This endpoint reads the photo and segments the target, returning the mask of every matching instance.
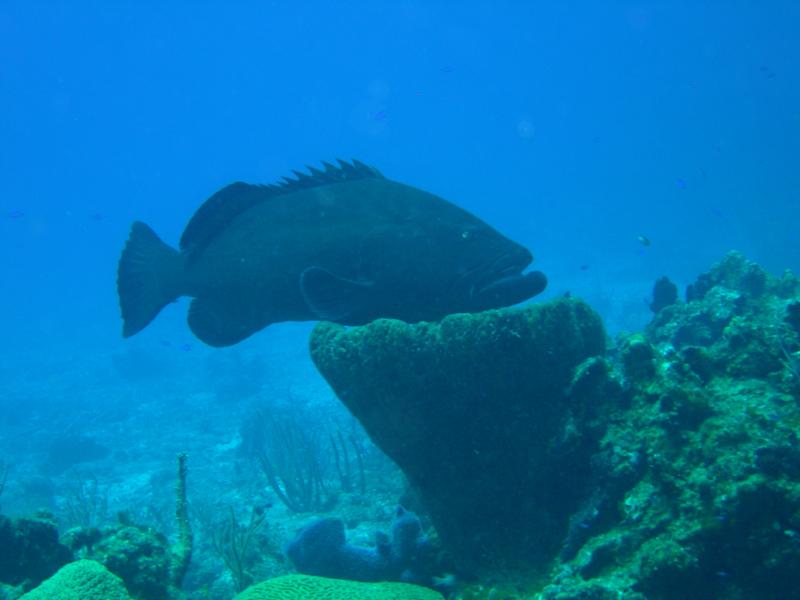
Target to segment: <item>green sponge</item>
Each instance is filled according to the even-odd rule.
[[[65,565],[51,577],[31,591],[23,595],[19,600],[131,600],[122,581],[98,562],[89,560],[80,560]]]
[[[390,582],[369,583],[295,574],[270,579],[252,586],[237,596],[235,600],[443,600],[442,595],[431,589],[406,583]]]

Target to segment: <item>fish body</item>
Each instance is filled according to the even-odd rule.
[[[144,328],[165,305],[181,296],[192,296],[188,322],[197,337],[211,346],[233,345],[274,322],[324,320],[355,326],[383,317],[407,321],[434,320],[455,312],[473,312],[518,303],[544,290],[546,279],[541,272],[522,273],[532,259],[530,252],[466,211],[430,193],[383,177],[376,169],[355,161],[301,174],[278,185],[262,186],[235,182],[216,193],[203,204],[188,224],[177,251],[164,244],[146,224],[135,222],[119,263],[117,284],[124,325],[122,334],[127,338]]]

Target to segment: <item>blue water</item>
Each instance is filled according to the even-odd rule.
[[[631,304],[642,321],[651,281],[664,273],[685,284],[733,247],[774,271],[798,266],[800,95],[798,24],[800,9],[793,1],[761,7],[748,3],[593,3],[529,5],[518,3],[275,3],[202,3],[4,2],[0,9],[0,132],[0,258],[5,292],[0,299],[7,347],[34,347],[74,337],[116,345],[119,326],[114,286],[116,260],[132,219],[148,221],[164,239],[174,243],[199,202],[230,181],[270,182],[307,162],[352,156],[379,167],[387,176],[427,189],[471,210],[532,249],[555,294],[568,290],[609,305]],[[654,242],[648,249],[636,243],[640,233]],[[163,317],[153,328],[168,327]]]
[[[650,317],[646,301],[655,279],[666,274],[683,287],[733,248],[775,273],[800,267],[800,69],[800,4],[793,2],[443,2],[5,2],[0,3],[0,369],[0,401],[17,420],[5,422],[0,453],[20,457],[23,446],[13,434],[41,428],[40,406],[96,408],[95,431],[106,428],[102,408],[111,396],[141,402],[110,365],[110,356],[135,350],[167,365],[169,377],[148,390],[182,388],[202,395],[208,365],[232,354],[203,347],[185,326],[185,301],[169,307],[135,339],[123,342],[115,287],[116,263],[132,220],[144,220],[172,245],[199,204],[220,187],[235,180],[266,184],[305,164],[351,156],[378,167],[386,176],[430,191],[464,207],[531,249],[551,285],[535,302],[568,292],[585,298],[605,316],[610,331],[639,329]],[[267,357],[271,387],[326,394],[305,353],[308,324],[282,324],[259,333],[235,351]],[[168,412],[152,394],[154,422]],[[176,437],[192,439],[196,432],[177,423]]]

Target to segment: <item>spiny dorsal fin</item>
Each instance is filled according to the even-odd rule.
[[[339,168],[322,160],[324,171],[308,166],[309,174],[293,170],[296,178],[284,177],[278,183],[266,185],[258,185],[236,182],[221,189],[202,204],[190,220],[181,237],[180,246],[182,251],[192,253],[205,246],[236,217],[256,205],[282,195],[305,189],[354,180],[374,178],[383,178],[382,174],[376,169],[354,159],[350,163],[336,158]]]

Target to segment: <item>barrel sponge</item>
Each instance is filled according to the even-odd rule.
[[[249,588],[237,596],[235,600],[443,600],[443,596],[432,589],[405,583],[389,582],[369,583],[296,574],[291,574],[267,580]]]
[[[22,596],[20,600],[131,600],[121,579],[106,569],[101,563],[90,560],[80,560],[66,565],[36,588]]]

